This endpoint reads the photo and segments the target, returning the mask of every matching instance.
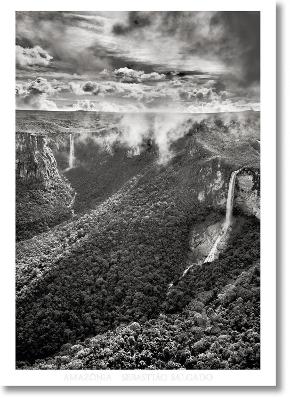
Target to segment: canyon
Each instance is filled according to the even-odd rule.
[[[218,314],[225,303],[221,296],[233,296],[227,285],[235,284],[243,272],[256,276],[259,263],[260,172],[258,150],[253,144],[253,136],[257,135],[257,115],[237,122],[230,118],[221,123],[211,118],[205,122],[185,122],[183,135],[176,138],[170,145],[171,158],[164,163],[160,162],[160,148],[150,136],[143,139],[137,151],[117,141],[110,145],[94,132],[81,134],[73,124],[70,132],[67,119],[61,119],[56,115],[46,125],[46,134],[37,134],[41,119],[28,124],[23,117],[17,135],[16,177],[19,195],[16,200],[20,216],[26,216],[29,209],[31,225],[20,219],[19,233],[24,225],[26,235],[20,235],[16,248],[17,256],[16,282],[17,304],[17,352],[18,368],[33,366],[36,360],[48,358],[58,354],[64,346],[85,345],[84,341],[96,335],[97,343],[110,330],[113,340],[119,337],[116,330],[137,321],[147,334],[148,320],[159,326],[166,317],[168,330],[172,319],[184,318],[192,301],[201,301],[209,319],[205,326],[193,309],[196,321],[211,335],[219,330],[211,320],[211,307]],[[42,363],[57,369],[61,364],[53,358]],[[40,216],[48,219],[35,230]],[[247,288],[253,294],[257,303],[259,294]],[[196,342],[200,337],[197,331],[193,336]],[[255,332],[260,328],[255,318]],[[241,316],[247,313],[245,304]],[[78,361],[74,366],[82,368]],[[94,123],[93,118],[86,126]],[[251,365],[257,366],[256,359]]]

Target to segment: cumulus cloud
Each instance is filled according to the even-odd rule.
[[[153,82],[165,80],[166,78],[165,74],[160,74],[156,72],[146,73],[143,71],[139,71],[125,67],[123,68],[115,69],[114,72],[114,76],[122,82],[131,83],[144,82],[148,82],[153,81]]]
[[[167,80],[158,82],[158,84],[136,83],[128,83],[116,81],[78,81],[64,82],[58,79],[48,80],[40,77],[25,83],[18,83],[16,87],[17,107],[22,108],[47,109],[56,109],[61,92],[62,96],[59,108],[70,108],[90,111],[133,112],[154,111],[187,113],[214,112],[244,109],[253,109],[253,104],[259,103],[258,93],[254,87],[250,90],[241,88],[235,93],[224,89],[224,85],[220,84],[215,80],[208,80],[203,83],[198,83],[194,80],[180,80],[177,86],[174,81]]]
[[[48,96],[53,94],[59,90],[59,89],[52,86],[52,84],[43,78],[37,78],[36,80],[28,82],[23,84],[19,83],[16,86],[16,104],[17,108],[22,109],[28,109],[51,110],[57,110],[56,103],[48,98]]]
[[[53,58],[47,51],[43,49],[39,46],[36,46],[32,48],[24,48],[20,45],[16,45],[16,66],[23,67],[30,66],[28,67],[35,66],[48,66],[51,61]]]
[[[185,86],[178,90],[179,95],[181,99],[195,103],[204,103],[221,102],[229,97],[229,92],[225,91],[218,90],[218,92],[216,91],[215,86],[209,87],[200,87],[188,85],[183,85]]]
[[[102,82],[88,81],[83,82],[71,82],[70,85],[71,89],[75,94],[80,95],[98,95],[102,96],[110,94],[117,94],[121,95],[125,94],[126,90],[128,91],[130,87],[123,86],[115,82],[107,81]]]
[[[144,107],[141,106],[143,105],[137,105],[129,104],[123,105],[115,103],[111,101],[110,102],[106,101],[99,101],[83,100],[79,100],[73,105],[73,109],[76,111],[81,111],[79,110],[85,111],[104,112],[125,113],[136,112],[140,112],[144,111]]]
[[[172,99],[177,96],[177,92],[174,97],[174,91],[168,87],[164,86],[165,87],[148,86],[143,84],[108,81],[101,81],[97,82],[93,81],[89,81],[85,82],[71,82],[70,85],[71,90],[77,95],[91,95],[103,97],[117,97],[125,99],[130,99],[141,103],[148,104],[158,101],[163,101],[166,99]]]

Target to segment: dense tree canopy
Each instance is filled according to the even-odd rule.
[[[252,369],[259,368],[259,222],[255,217],[242,216],[230,232],[227,245],[218,259],[209,264],[200,264],[193,259],[193,265],[183,277],[183,272],[188,264],[189,238],[193,227],[211,219],[215,213],[215,221],[223,221],[229,176],[235,166],[215,156],[207,149],[195,149],[196,144],[189,135],[188,142],[180,144],[181,150],[167,165],[157,164],[152,154],[132,161],[129,170],[134,170],[134,177],[127,175],[125,163],[116,162],[125,177],[113,194],[99,189],[100,198],[89,189],[94,186],[95,176],[83,185],[81,167],[69,173],[82,195],[78,199],[79,211],[86,211],[42,234],[19,243],[17,249],[16,291],[17,295],[17,352],[18,368],[77,369]],[[202,201],[197,198],[206,185],[207,190]],[[123,174],[115,168],[117,178]],[[110,181],[113,187],[116,181],[110,176]]]

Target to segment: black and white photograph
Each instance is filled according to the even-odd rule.
[[[259,371],[261,367],[261,318],[260,303],[261,233],[263,196],[259,186],[264,177],[261,165],[260,83],[261,13],[256,11],[15,11],[15,247],[15,371],[49,370],[142,371]]]

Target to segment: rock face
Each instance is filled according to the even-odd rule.
[[[194,262],[200,264],[204,262],[210,251],[212,247],[222,228],[222,220],[217,222],[209,216],[206,220],[194,226],[191,233],[190,238],[189,246],[191,251],[194,256]]]
[[[223,163],[217,158],[209,161],[202,166],[200,168],[197,184],[197,188],[201,186],[201,190],[196,189],[195,199],[200,203],[217,209],[224,210],[226,205],[230,176],[233,169]],[[243,213],[250,216],[254,216],[260,219],[260,173],[258,169],[244,168],[237,174],[235,186],[234,201],[234,209],[238,210]]]
[[[196,184],[196,190],[193,194],[195,198],[192,200],[196,201],[202,205],[208,205],[214,208],[222,209],[225,207],[227,194],[228,185],[228,181],[230,177],[231,171],[227,169],[226,165],[223,165],[218,157],[215,157],[199,166],[199,170],[197,175]]]
[[[16,137],[16,179],[23,183],[30,185],[36,184],[40,185],[41,184],[46,187],[51,183],[53,179],[57,179],[60,178],[55,159],[51,150],[47,145],[47,139],[43,136],[32,134],[22,133],[24,134],[19,133]]]
[[[243,169],[237,177],[236,193],[235,202],[235,206],[247,215],[253,215],[260,219],[260,177],[259,170]]]
[[[66,179],[59,174],[56,161],[51,150],[47,144],[47,139],[40,135],[25,133],[17,133],[16,138],[16,234],[17,240],[21,240],[28,239],[35,235],[45,231],[51,227],[61,222],[70,218],[73,212],[73,205],[75,193]]]

